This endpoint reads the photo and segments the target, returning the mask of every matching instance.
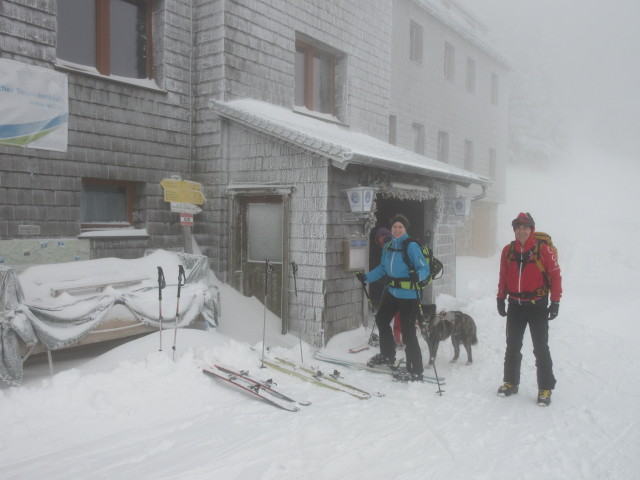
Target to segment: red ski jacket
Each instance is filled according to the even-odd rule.
[[[537,256],[534,252],[537,241],[533,233],[523,246],[515,240],[515,247],[510,254],[511,243],[507,245],[502,249],[497,298],[506,299],[508,294],[510,301],[517,301],[521,303],[529,302],[534,303],[550,294],[550,301],[560,302],[562,292],[562,277],[556,253],[548,244],[540,243],[540,259],[548,280],[548,290],[545,275],[536,264]]]

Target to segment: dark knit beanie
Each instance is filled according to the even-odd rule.
[[[527,226],[533,229],[535,226],[535,222],[530,213],[526,212],[520,212],[517,217],[517,218],[512,221],[512,226],[514,229],[519,226]]]
[[[408,230],[410,226],[410,222],[409,221],[404,215],[400,214],[396,214],[391,220],[390,225],[393,226],[396,222],[400,222],[405,228],[405,230]]]

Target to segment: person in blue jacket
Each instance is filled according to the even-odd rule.
[[[359,272],[355,275],[361,282],[371,283],[387,276],[389,281],[375,319],[379,331],[380,345],[380,352],[368,361],[369,365],[391,365],[395,364],[396,346],[390,323],[397,311],[400,315],[402,336],[405,346],[406,363],[410,381],[422,380],[423,368],[422,355],[416,333],[416,322],[418,310],[418,284],[429,277],[430,268],[417,242],[409,242],[407,249],[407,256],[412,266],[405,264],[402,250],[404,240],[410,237],[407,232],[410,225],[408,220],[404,215],[398,214],[391,219],[391,229],[392,237],[389,243],[384,246],[380,264],[367,274]]]

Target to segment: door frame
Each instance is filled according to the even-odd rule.
[[[289,212],[290,198],[295,187],[287,185],[241,184],[243,185],[229,185],[226,190],[226,194],[230,196],[229,220],[228,261],[229,268],[228,277],[232,286],[244,294],[243,289],[244,282],[243,276],[245,272],[242,269],[243,262],[242,257],[242,237],[244,233],[243,222],[238,220],[242,210],[242,203],[252,197],[269,197],[274,199],[278,197],[281,202],[283,211],[282,240],[282,273],[279,287],[280,291],[281,334],[289,333],[289,297],[290,259],[290,216]]]

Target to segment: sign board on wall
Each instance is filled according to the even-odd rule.
[[[366,270],[368,269],[369,254],[369,240],[365,237],[351,237],[343,240],[343,267],[345,271]]]
[[[164,190],[164,200],[167,202],[174,202],[201,205],[205,203],[205,198],[202,192],[202,187],[201,183],[171,178],[173,179],[163,179],[160,183]]]
[[[66,152],[68,140],[68,80],[65,74],[50,69],[38,67],[7,59],[0,59],[0,144],[56,151]]]

